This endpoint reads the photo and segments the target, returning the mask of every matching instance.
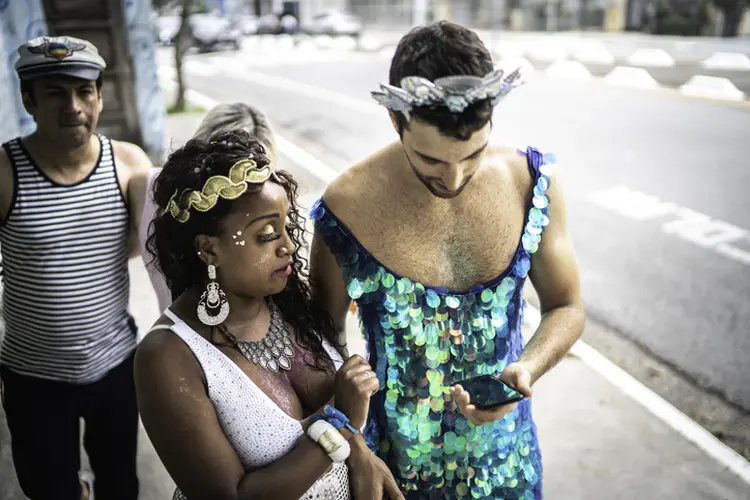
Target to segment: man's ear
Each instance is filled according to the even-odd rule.
[[[400,135],[401,135],[401,131],[399,128],[399,123],[394,111],[390,110],[388,110],[389,117],[393,127],[396,132]]]
[[[22,92],[22,102],[25,109],[28,114],[35,118],[34,114],[35,112],[35,100],[32,95],[27,92]]]

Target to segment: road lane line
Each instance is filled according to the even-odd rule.
[[[293,160],[297,164],[327,185],[340,174],[337,171],[321,161],[311,154],[290,141],[276,134],[276,141],[278,149],[284,154]]]
[[[623,185],[619,185],[590,194],[586,201],[637,221],[660,221],[662,233],[673,235],[687,242],[715,252],[746,265],[750,265],[750,251],[742,249],[734,245],[742,242],[746,247],[750,240],[750,230],[745,229],[684,207],[679,206],[674,203],[664,201],[655,196],[631,189]]]
[[[295,144],[276,133],[275,135],[278,149],[284,154],[289,157],[303,168],[311,172],[317,178],[327,184],[333,180],[338,174],[338,172]],[[213,99],[192,89],[188,89],[185,96],[187,100],[198,106],[208,109],[212,108],[221,103]],[[173,88],[177,85],[173,80],[165,78],[161,78],[161,85],[167,87]]]
[[[592,370],[643,407],[668,426],[750,485],[750,462],[723,443],[701,426],[661,397],[584,342],[579,339],[570,351]],[[289,156],[302,168],[306,169],[313,176],[327,183],[339,174],[329,167],[321,168],[322,162],[303,149],[277,135],[277,144],[280,152]],[[186,92],[186,99],[202,107],[212,108],[220,102],[198,92],[190,90]],[[541,322],[541,312],[529,303],[524,311],[530,326],[535,330]],[[174,81],[163,79],[164,86],[175,86]]]
[[[278,90],[285,90],[317,100],[327,102],[357,110],[364,113],[382,115],[383,108],[373,102],[369,102],[365,100],[348,96],[344,94],[316,86],[265,73],[238,68],[236,63],[228,60],[218,59],[213,62],[218,67],[225,70],[231,71],[231,75],[256,84]]]

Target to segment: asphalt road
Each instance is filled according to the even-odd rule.
[[[746,196],[750,150],[750,108],[665,94],[612,87],[596,81],[581,83],[540,78],[526,85],[498,108],[494,119],[496,135],[510,142],[535,146],[557,153],[563,168],[571,231],[578,251],[588,316],[639,345],[702,386],[715,391],[746,410],[750,410],[750,327],[750,202]],[[189,87],[216,100],[243,100],[259,105],[298,142],[340,171],[396,137],[384,113],[369,102],[369,93],[387,74],[387,60],[376,55],[342,55],[339,60],[287,59],[280,65],[245,54],[226,53],[194,57],[188,67]]]

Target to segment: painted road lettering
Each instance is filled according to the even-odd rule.
[[[647,221],[659,218],[668,219],[662,223],[662,230],[666,233],[707,249],[711,249],[724,256],[750,266],[750,231],[727,222],[715,219],[705,214],[664,201],[655,196],[633,190],[624,186],[618,186],[593,193],[588,199],[592,203],[637,221]]]
[[[597,192],[591,195],[589,199],[592,202],[600,206],[614,211],[624,216],[640,221],[644,221],[674,213],[680,208],[672,203],[664,202],[655,196],[636,191],[632,191],[626,187],[622,186],[618,186],[613,188]]]

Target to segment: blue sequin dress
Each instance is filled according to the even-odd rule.
[[[467,291],[455,291],[423,285],[390,271],[366,250],[321,199],[310,210],[316,227],[342,268],[349,295],[356,301],[370,362],[380,381],[380,391],[373,397],[364,435],[369,447],[388,464],[405,495],[410,499],[460,499],[464,498],[537,500],[542,498],[542,465],[535,424],[532,419],[530,400],[521,401],[513,412],[492,424],[476,427],[459,413],[449,392],[450,385],[458,380],[478,375],[498,373],[520,356],[523,345],[521,326],[523,306],[522,288],[530,268],[530,255],[537,251],[542,233],[549,222],[549,204],[546,194],[553,157],[530,147],[524,151],[534,180],[533,196],[528,209],[523,233],[510,266],[496,279]]]

